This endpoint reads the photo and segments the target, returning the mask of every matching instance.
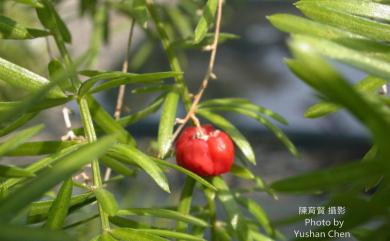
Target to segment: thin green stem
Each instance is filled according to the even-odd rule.
[[[211,232],[211,240],[213,241],[217,241],[216,238],[215,232],[216,218],[216,209],[215,198],[216,194],[215,191],[213,191],[209,189],[204,189],[204,193],[206,198],[207,198],[207,207],[209,211],[210,217],[209,215],[210,220]]]
[[[69,67],[73,65],[72,62],[72,60],[67,49],[65,45],[65,42],[60,32],[57,29],[51,32],[53,32],[53,37],[60,53],[63,59],[63,61],[66,67]],[[77,76],[70,77],[70,78],[74,91],[75,91],[79,88],[80,84],[80,82],[77,77]]]
[[[63,59],[65,66],[68,67],[72,66],[72,61],[61,36],[59,33],[54,33],[53,36],[57,46]],[[79,88],[80,84],[80,82],[75,75],[70,78],[73,88],[74,92],[75,91]]]
[[[96,134],[88,105],[87,99],[84,97],[82,98],[78,98],[77,100],[79,107],[82,121],[85,134],[89,143],[96,141]],[[56,30],[53,31],[53,36],[60,53],[63,59],[65,66],[69,68],[69,67],[73,66],[72,60],[68,52],[63,39],[60,33]],[[98,188],[102,186],[102,181],[99,164],[98,160],[93,160],[91,164],[93,180],[93,184],[94,188]],[[98,201],[98,208],[101,222],[101,226],[103,230],[110,230],[110,226],[108,216],[104,211],[100,203]],[[70,77],[74,91],[77,91],[81,83],[77,76]]]
[[[45,20],[47,21],[51,21],[50,26],[48,26],[44,24],[50,31],[53,37],[61,56],[63,60],[63,62],[66,68],[71,68],[69,67],[73,66],[71,58],[66,48],[64,39],[59,29],[60,28],[57,24],[56,22],[57,22],[55,14],[56,14],[56,10],[54,6],[52,1],[46,0],[41,0],[46,9],[47,7],[46,11],[50,11],[51,12],[50,16],[45,16],[44,18],[50,17],[50,20]],[[70,79],[73,88],[73,92],[76,92],[79,87],[81,83],[77,77],[78,76],[71,76]]]
[[[185,183],[183,188],[178,206],[178,212],[185,214],[189,213],[191,208],[192,198],[194,188],[196,181],[193,179],[187,176],[185,180]],[[179,232],[185,232],[188,225],[185,223],[181,222],[177,222],[176,229]]]
[[[80,110],[81,117],[85,132],[88,142],[92,142],[96,141],[96,135],[92,120],[87,101],[85,98],[80,98],[79,100],[78,98],[78,103]],[[93,182],[94,188],[98,188],[102,186],[102,181],[100,173],[100,169],[98,160],[93,160],[91,164],[92,168]],[[104,211],[101,205],[98,201],[98,207],[100,216],[101,224],[103,230],[109,230],[110,228],[108,216]]]

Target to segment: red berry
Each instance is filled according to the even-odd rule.
[[[219,130],[215,130],[212,125],[204,125],[202,128],[202,133],[195,127],[188,127],[180,135],[176,144],[176,160],[179,165],[201,176],[214,176],[229,172],[234,160],[234,146],[230,137],[225,133]]]

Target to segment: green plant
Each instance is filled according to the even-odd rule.
[[[187,0],[179,2],[177,6],[155,4],[152,0],[114,1],[80,0],[80,13],[90,18],[94,24],[88,51],[75,61],[67,49],[72,40],[71,34],[57,10],[58,1],[40,0],[15,0],[11,7],[6,0],[1,2],[1,9],[25,7],[36,12],[41,27],[29,28],[6,16],[0,16],[0,41],[23,41],[29,39],[45,37],[53,40],[61,56],[57,59],[51,55],[48,65],[49,75],[45,77],[0,57],[0,77],[7,85],[26,91],[24,97],[11,101],[0,102],[0,136],[10,135],[0,145],[0,156],[46,156],[33,162],[26,167],[0,166],[0,240],[37,240],[41,241],[78,240],[71,228],[84,225],[97,217],[100,221],[100,227],[92,240],[165,240],[169,239],[186,240],[204,240],[206,231],[210,230],[210,240],[272,240],[282,235],[273,228],[262,207],[244,193],[229,187],[222,177],[204,178],[166,160],[173,155],[172,144],[184,126],[191,120],[195,126],[200,126],[198,115],[211,122],[230,135],[237,148],[237,160],[231,171],[231,175],[247,180],[251,186],[250,192],[264,191],[274,196],[271,188],[250,170],[250,165],[256,163],[255,155],[248,141],[235,126],[217,112],[232,112],[255,119],[273,132],[287,147],[292,154],[299,156],[296,148],[277,126],[272,123],[269,118],[283,124],[287,123],[283,117],[263,107],[256,105],[245,99],[229,98],[200,101],[210,79],[217,78],[213,71],[218,44],[236,36],[220,32],[222,15],[222,0],[195,1]],[[163,190],[167,192],[180,187],[170,187],[165,172],[167,168],[174,169],[187,175],[179,202],[169,207],[119,207],[115,197],[109,190],[109,184],[122,176],[132,180],[136,172],[144,172]],[[92,69],[101,47],[109,37],[109,12],[128,16],[130,27],[126,58],[121,72]],[[69,110],[63,109],[68,131],[62,140],[38,141],[28,140],[42,130],[43,126],[25,127],[39,112],[76,101],[82,120],[82,129],[73,129],[69,122]],[[210,61],[199,91],[191,97],[178,56],[186,53],[189,48],[202,49],[210,52]],[[157,156],[149,154],[137,148],[137,140],[124,128],[139,121],[162,108],[157,139]],[[120,118],[123,105],[124,85],[141,84],[133,93],[160,93],[159,97],[141,110]],[[171,69],[165,72],[141,73],[128,73],[128,66],[139,67],[152,52],[149,47],[158,41],[162,44]],[[95,98],[92,94],[120,87],[115,115],[111,116]],[[144,46],[137,49],[132,63],[127,62],[134,26],[140,27],[148,36]],[[164,228],[140,222],[141,215],[174,220],[176,227]],[[98,210],[74,223],[68,223],[70,213],[93,206]],[[182,102],[188,113],[179,123],[179,127],[174,130],[177,107]],[[204,193],[206,203],[192,203],[192,193],[196,187]],[[92,184],[75,179],[81,171],[81,177],[90,178],[82,171],[89,168],[92,172]],[[43,200],[45,193],[54,189],[59,183],[60,187],[53,199]],[[216,212],[217,203],[221,204],[227,217],[223,219]],[[101,176],[102,166],[106,167],[106,179]],[[200,18],[196,14],[198,8],[204,8]],[[111,177],[111,169],[118,175]],[[79,238],[92,238],[85,234]],[[214,33],[208,32],[214,25]],[[81,81],[81,75],[87,80]]]
[[[322,99],[319,103],[308,108],[304,115],[309,118],[318,118],[332,113],[342,108],[346,109],[369,130],[372,135],[372,147],[362,159],[353,161],[347,164],[337,166],[278,181],[270,186],[279,192],[296,193],[317,193],[326,194],[329,198],[327,205],[338,205],[346,207],[347,213],[341,217],[345,222],[344,227],[339,231],[351,231],[358,240],[389,240],[390,217],[389,212],[389,165],[390,151],[388,139],[390,134],[389,109],[389,100],[386,85],[389,78],[389,64],[388,51],[390,8],[387,1],[353,0],[301,0],[294,5],[308,18],[287,14],[276,14],[269,17],[270,22],[279,29],[291,34],[288,44],[293,56],[286,60],[286,64],[297,76],[321,95]],[[337,70],[329,63],[328,59],[332,59],[351,66],[367,73],[367,77],[353,85]],[[370,196],[363,191],[375,187],[376,191]],[[327,231],[332,227],[322,227],[318,231]]]

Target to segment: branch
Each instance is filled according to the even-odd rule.
[[[216,75],[213,72],[214,67],[215,63],[219,37],[220,33],[221,22],[222,14],[222,8],[223,0],[218,0],[218,5],[216,21],[214,35],[214,39],[212,45],[207,48],[211,50],[211,52],[207,71],[202,81],[200,88],[198,92],[195,96],[191,106],[187,114],[184,119],[180,120],[179,119],[180,125],[176,130],[173,135],[172,142],[176,139],[179,134],[189,120],[192,119],[194,123],[199,129],[202,134],[202,129],[200,128],[200,124],[198,119],[196,118],[195,113],[198,105],[203,95],[203,94],[207,87],[210,79],[216,79]]]
[[[122,72],[127,73],[128,71],[128,62],[130,49],[134,30],[135,22],[133,18],[131,18],[130,30],[129,32],[125,57],[122,67]],[[125,85],[120,85],[118,92],[118,94],[116,104],[114,115],[115,120],[119,120],[120,118],[124,100],[126,87]],[[104,178],[104,182],[110,179],[111,173],[111,168],[107,168],[105,172]]]
[[[77,100],[79,106],[81,118],[86,136],[89,143],[96,141],[96,133],[94,128],[92,119],[91,115],[86,98],[81,98]],[[102,186],[102,181],[100,173],[100,169],[98,159],[92,161],[91,165],[92,169],[92,180],[94,188],[98,188]],[[108,215],[103,209],[102,204],[98,201],[98,209],[99,211],[102,230],[110,230],[110,225]]]
[[[122,72],[127,73],[128,71],[128,63],[130,48],[131,46],[134,29],[135,22],[134,19],[131,19],[131,23],[130,28],[127,45],[125,57],[122,67]],[[115,119],[118,120],[120,117],[123,106],[123,103],[125,91],[125,85],[121,85],[119,88],[118,94],[115,111],[114,114]]]

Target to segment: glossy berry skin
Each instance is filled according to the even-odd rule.
[[[234,146],[230,137],[225,133],[219,130],[214,129],[213,125],[204,125],[202,128],[203,136],[196,127],[189,127],[184,130],[179,137],[176,144],[176,160],[179,165],[201,176],[216,176],[224,173],[229,172],[234,160]]]

